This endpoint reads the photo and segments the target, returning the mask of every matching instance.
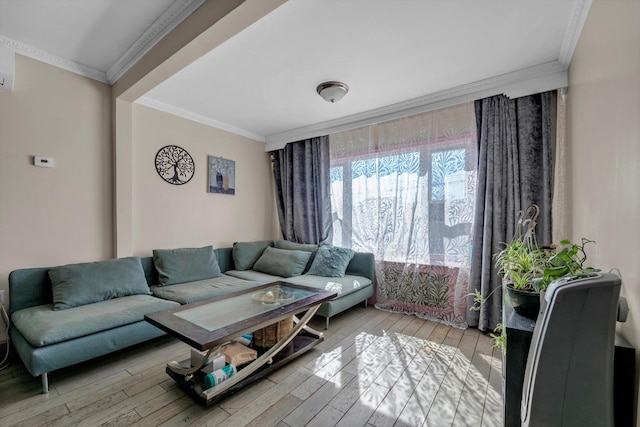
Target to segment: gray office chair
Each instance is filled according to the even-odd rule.
[[[547,289],[534,331],[525,373],[522,399],[521,418],[523,427],[579,426],[614,427],[613,390],[614,346],[615,330],[621,282],[614,274],[596,274],[587,278],[564,278],[554,282]]]

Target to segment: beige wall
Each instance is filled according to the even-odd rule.
[[[4,289],[8,303],[8,274],[14,269],[107,259],[114,256],[114,220],[113,189],[114,169],[112,141],[112,99],[110,86],[28,58],[16,56],[16,86],[12,92],[0,91],[0,289]],[[226,246],[238,240],[274,238],[277,233],[270,164],[262,143],[141,106],[133,105],[133,209],[133,246],[135,255],[149,255],[152,249],[207,245]],[[154,167],[154,158],[158,148],[169,144],[180,145],[188,150],[196,162],[196,173],[192,181],[183,186],[169,185],[159,178]],[[232,196],[207,193],[207,154],[236,160],[237,195]],[[54,158],[55,167],[51,169],[32,166],[34,154]],[[0,331],[0,342],[5,340],[4,332]]]
[[[629,302],[630,312],[628,321],[621,325],[622,334],[633,344],[640,357],[640,2],[636,0],[595,0],[592,6],[570,66],[567,100],[567,115],[570,168],[569,169],[570,225],[573,239],[588,236],[598,244],[588,252],[594,265],[606,270],[617,267],[622,274],[624,295]]]
[[[269,158],[263,143],[142,106],[134,105],[133,110],[133,254],[140,256],[148,256],[154,248],[171,248],[212,244],[218,247],[230,246],[235,241],[274,238],[274,200]],[[155,171],[154,159],[157,152],[162,146],[174,144],[186,149],[195,160],[196,172],[191,181],[183,185],[171,185],[162,180]],[[236,161],[236,195],[229,195],[207,193],[208,177],[207,154]]]
[[[112,237],[111,87],[95,81],[16,54],[15,85],[13,92],[0,91],[0,289],[8,289],[8,273],[16,268],[54,265],[111,258],[113,252]],[[33,166],[33,155],[49,156],[55,160],[55,167],[51,169]]]

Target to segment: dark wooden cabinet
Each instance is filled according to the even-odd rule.
[[[506,355],[503,353],[503,399],[504,423],[505,427],[517,427],[521,425],[520,419],[521,399],[527,359],[535,325],[535,321],[520,315],[513,310],[508,298],[505,294],[503,309],[503,323],[506,335]]]
[[[614,405],[615,427],[632,427],[633,424],[635,408],[634,403],[635,381],[635,350],[623,336],[616,334],[615,342],[614,365]]]
[[[506,355],[503,355],[503,400],[504,422],[505,427],[520,427],[521,399],[527,359],[535,325],[535,321],[522,316],[515,312],[509,302],[508,297],[505,297],[503,307],[503,323],[506,335]],[[633,427],[634,412],[635,362],[635,350],[621,335],[616,334],[614,361],[614,410],[616,427]]]

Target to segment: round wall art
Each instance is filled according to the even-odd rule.
[[[160,177],[167,182],[174,185],[181,185],[185,184],[191,180],[195,172],[195,164],[190,154],[184,149],[175,145],[168,145],[161,148],[157,153],[155,159],[155,164],[156,170]]]

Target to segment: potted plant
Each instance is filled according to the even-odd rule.
[[[587,276],[600,270],[590,267],[585,267],[587,256],[584,246],[595,242],[586,238],[582,238],[580,243],[573,243],[567,239],[560,241],[559,248],[554,245],[548,248],[540,249],[534,244],[528,243],[516,237],[510,244],[505,244],[503,249],[495,255],[495,263],[497,271],[502,275],[506,291],[516,312],[525,316],[535,319],[539,310],[540,302],[548,286],[554,281],[565,276]],[[478,303],[485,302],[481,298]]]
[[[538,205],[531,205],[525,210],[519,211],[515,234],[510,243],[503,243],[504,247],[494,255],[496,271],[502,276],[503,287],[517,313],[536,319],[540,306],[539,283],[543,278],[547,257],[544,251],[538,247],[535,235],[536,220],[539,213]],[[471,310],[477,310],[494,293],[497,288],[484,298],[477,289],[473,294],[475,303]]]
[[[505,243],[503,249],[494,255],[496,270],[503,277],[503,286],[515,311],[529,318],[536,319],[547,287],[555,280],[568,275],[575,276],[589,275],[600,270],[584,266],[587,259],[585,246],[593,241],[585,238],[581,238],[581,244],[573,243],[569,240],[561,240],[559,249],[554,245],[543,248],[538,247],[535,237],[535,221],[538,211],[537,206],[532,205],[525,211],[519,212],[518,228],[516,234],[510,243]],[[494,346],[501,347],[504,353],[506,338],[503,333],[503,325],[499,323],[491,336],[494,340]],[[485,303],[495,290],[484,298],[477,289],[472,294],[475,303],[470,310],[479,310],[481,305]]]
[[[509,243],[504,245],[503,249],[495,255],[495,265],[498,273],[502,275],[506,292],[515,311],[522,315],[536,319],[540,306],[540,284],[544,277],[544,272],[547,267],[548,258],[544,251],[532,243],[520,238],[515,238]]]
[[[548,260],[548,264],[544,270],[541,290],[544,291],[552,281],[565,276],[587,276],[601,270],[590,267],[585,267],[584,265],[587,259],[587,255],[585,251],[585,246],[590,243],[596,243],[593,241],[583,237],[580,244],[574,243],[567,239],[560,241],[560,250],[552,253]]]

